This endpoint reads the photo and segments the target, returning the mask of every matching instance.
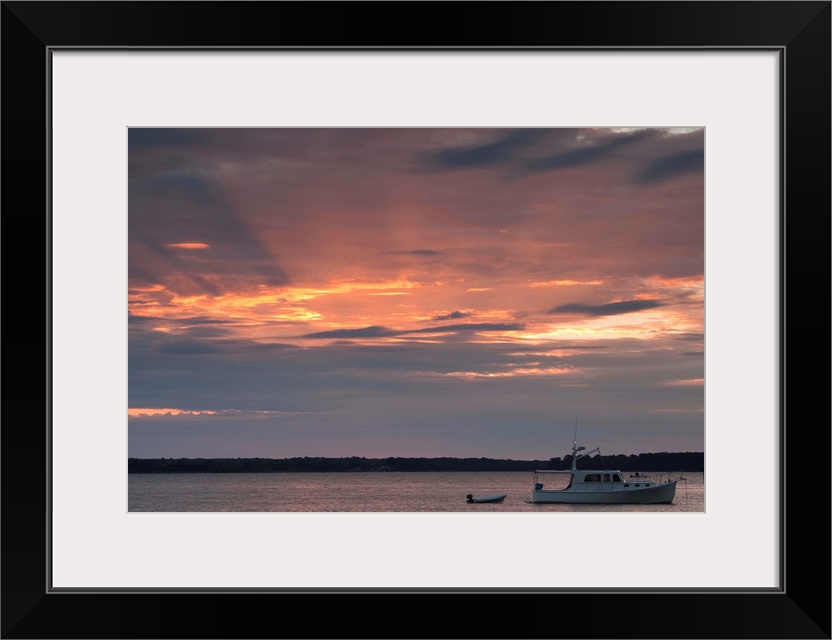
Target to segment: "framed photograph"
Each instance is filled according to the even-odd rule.
[[[795,305],[797,285],[820,283],[824,327],[829,327],[830,189],[830,2],[670,3],[64,3],[4,2],[2,12],[5,197],[7,300],[26,304],[7,321],[37,350],[8,370],[5,397],[36,404],[35,416],[6,418],[4,432],[2,637],[405,637],[830,638],[828,375],[818,376],[814,353],[828,353]],[[704,462],[694,481],[696,509],[669,504],[650,509],[561,509],[533,503],[558,493],[524,478],[525,498],[494,483],[459,487],[459,508],[395,506],[383,486],[396,456],[576,461],[597,447],[608,453],[697,451]],[[299,487],[253,485],[233,490],[247,501],[227,502],[229,473],[196,487],[136,471],[135,464],[178,465],[185,459],[220,460],[229,468],[261,460],[337,458],[357,461],[340,476],[375,484],[376,507],[306,506]],[[622,491],[644,480],[599,469],[572,480]],[[349,607],[364,623],[345,626],[343,615],[311,621],[304,607],[325,603]],[[575,429],[562,444],[541,419],[552,406],[560,431]],[[588,441],[578,429],[584,406],[597,436],[614,442]],[[407,628],[365,618],[380,606]],[[437,633],[441,612],[466,619]],[[627,444],[616,419],[641,440]],[[437,616],[412,616],[426,602]],[[37,251],[16,246],[33,237]]]

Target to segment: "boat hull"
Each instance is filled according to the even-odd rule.
[[[469,494],[467,502],[472,503],[498,503],[503,502],[507,494],[501,494],[489,496],[478,497],[474,497]]]
[[[675,496],[677,480],[648,487],[630,488],[619,487],[611,489],[609,483],[604,487],[594,486],[590,484],[584,484],[560,490],[533,489],[531,503],[564,504],[656,504],[671,503]]]

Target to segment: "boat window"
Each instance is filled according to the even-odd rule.
[[[601,474],[587,474],[584,479],[584,482],[601,482]]]
[[[611,475],[609,474],[604,474],[604,478],[603,481],[606,482],[611,482]]]
[[[619,474],[613,474],[613,481],[616,482],[622,482],[622,480]]]

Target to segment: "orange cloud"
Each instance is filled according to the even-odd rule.
[[[175,416],[186,415],[192,416],[203,415],[214,415],[218,412],[209,410],[185,410],[173,408],[128,408],[128,416],[133,417]]]
[[[210,248],[210,244],[200,243],[176,243],[172,244],[168,244],[167,246],[173,248],[177,248],[191,250],[198,250]]]
[[[562,286],[571,286],[590,285],[594,286],[603,284],[603,280],[580,281],[572,280],[552,280],[554,281],[538,282],[529,283],[528,286],[537,287]]]
[[[212,410],[192,410],[173,408],[128,408],[128,417],[132,417],[136,418],[143,417],[178,416],[203,416],[226,415],[298,415],[297,412],[286,412],[267,410],[246,410],[234,409]]]
[[[453,377],[467,379],[500,378],[528,376],[544,376],[572,374],[576,373],[575,369],[567,367],[551,367],[547,368],[529,367],[522,368],[518,367],[509,371],[495,372],[484,372],[466,371],[450,372],[441,375],[448,377]]]
[[[704,378],[695,378],[693,379],[688,379],[670,380],[663,383],[664,385],[671,386],[700,386],[704,384]]]

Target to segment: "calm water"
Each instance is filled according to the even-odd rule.
[[[683,473],[687,481],[678,483],[674,503],[662,505],[562,505],[528,504],[533,483],[533,474],[529,472],[353,472],[347,473],[133,474],[128,476],[129,512],[541,512],[564,511],[587,512],[705,512],[703,473]],[[478,496],[507,493],[504,503],[468,504],[465,497],[469,493]]]

